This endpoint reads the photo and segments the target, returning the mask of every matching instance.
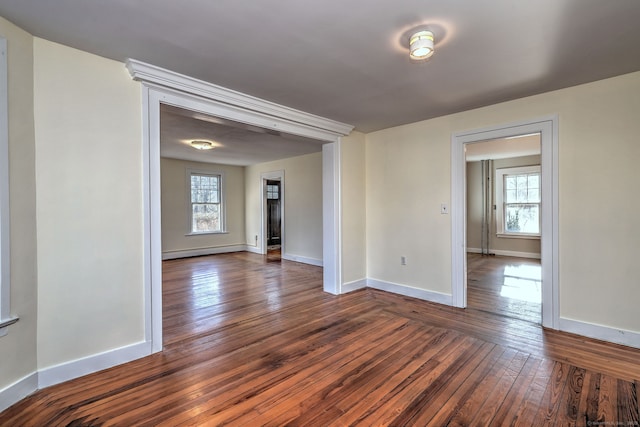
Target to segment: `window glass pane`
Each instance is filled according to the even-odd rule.
[[[517,181],[517,188],[520,189],[525,188],[526,190],[527,184],[527,176],[525,175],[517,175],[516,179]]]
[[[540,188],[539,183],[539,174],[530,174],[528,177],[528,187],[530,188],[534,188],[538,189]]]
[[[511,233],[527,233],[536,234],[540,233],[539,205],[535,204],[514,204],[505,206],[505,231]]]
[[[192,204],[192,232],[212,232],[221,231],[220,226],[219,204]]]
[[[532,189],[530,188],[528,192],[528,198],[527,202],[540,202],[540,197],[539,190],[536,188]]]
[[[526,186],[524,187],[518,186],[517,193],[517,201],[520,202],[526,202],[528,197],[527,194],[527,190]]]
[[[510,190],[515,190],[516,188],[516,180],[515,176],[513,176],[505,175],[504,178],[505,183],[504,185],[505,189]]]
[[[505,194],[505,202],[508,203],[515,203],[517,200],[516,194],[516,190],[514,189],[512,190],[507,190]]]

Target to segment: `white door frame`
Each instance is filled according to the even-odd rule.
[[[466,254],[466,170],[465,145],[477,142],[537,132],[541,132],[541,182],[542,188],[541,211],[541,225],[542,229],[541,250],[542,282],[542,325],[546,328],[559,329],[558,243],[558,115],[553,115],[540,118],[452,134],[451,153],[451,174],[452,196],[451,205],[452,237],[452,297],[454,306],[464,308],[467,304],[466,279],[467,275]]]
[[[281,233],[280,237],[281,241],[281,254],[284,255],[285,251],[285,190],[284,192],[285,183],[284,179],[285,175],[284,170],[274,171],[261,173],[261,210],[262,214],[261,227],[261,254],[267,254],[267,222],[268,218],[267,211],[267,180],[276,180],[280,182],[280,190],[279,194],[280,202],[280,219]]]
[[[150,342],[152,352],[161,351],[163,346],[162,333],[162,273],[160,179],[160,104],[166,104],[234,121],[324,141],[323,152],[327,153],[327,148],[339,145],[341,136],[349,135],[353,126],[303,112],[234,91],[135,60],[128,60],[126,65],[133,79],[142,82],[143,192],[143,227],[144,299],[145,341]],[[330,219],[323,215],[323,228],[339,223],[339,209],[333,205],[339,202],[339,179],[334,179],[335,164],[339,164],[340,150],[331,148],[331,162],[325,166],[326,156],[323,154],[323,184],[327,182],[326,176],[330,174],[334,185],[330,188],[323,187],[323,212],[333,212]],[[334,265],[339,262],[340,246],[339,227],[331,227],[332,233],[323,235],[324,267],[332,271],[341,270]],[[340,275],[325,275],[325,290],[341,289],[341,282],[333,283]]]

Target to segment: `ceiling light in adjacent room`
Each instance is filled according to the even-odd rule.
[[[410,54],[411,59],[416,60],[424,60],[430,57],[434,52],[434,36],[432,32],[428,30],[423,30],[415,33],[411,36],[409,40]]]
[[[192,147],[193,147],[200,150],[209,150],[214,148],[213,143],[209,142],[210,141],[198,140],[194,140],[190,143]]]

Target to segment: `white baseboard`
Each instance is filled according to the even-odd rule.
[[[345,283],[341,286],[342,293],[346,293],[365,288],[367,287],[367,279],[361,279],[359,280],[353,281]]]
[[[534,253],[511,251],[490,249],[488,253],[499,256],[505,256],[536,259],[541,259],[541,253]],[[482,250],[478,248],[467,248],[467,253],[482,253]]]
[[[405,285],[372,279],[367,279],[367,286],[372,288],[390,292],[406,296],[420,299],[436,303],[452,306],[453,304],[452,296],[441,293],[412,287]]]
[[[249,250],[247,245],[241,244],[239,245],[235,245],[223,246],[204,248],[185,250],[181,250],[169,251],[163,252],[162,257],[163,260],[167,260],[199,256],[226,253],[245,251]]]
[[[560,330],[596,339],[615,343],[637,348],[640,348],[640,333],[603,326],[565,318],[559,318],[559,324]]]
[[[141,342],[136,344],[130,345],[65,363],[40,370],[38,374],[38,388],[43,388],[118,365],[143,357],[150,355],[152,353],[151,342]]]
[[[12,384],[0,391],[0,413],[37,390],[38,388],[38,372],[33,373],[28,375]]]
[[[323,266],[323,260],[306,257],[287,253],[283,254],[282,255],[282,259],[292,261],[308,264],[321,267]]]
[[[262,255],[261,248],[260,248],[256,246],[248,245],[247,243],[245,250],[248,252]]]

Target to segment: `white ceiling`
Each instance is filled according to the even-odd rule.
[[[524,135],[519,136],[465,144],[465,157],[467,162],[494,159],[499,159],[512,158],[533,155],[539,155],[541,152],[541,147],[540,134]]]
[[[355,126],[357,130],[368,132],[640,70],[640,0],[398,0],[394,1],[344,0],[177,1],[173,0],[0,0],[0,15],[37,36],[122,62],[132,58],[267,100]],[[409,30],[426,27],[436,35],[436,53],[427,63],[410,63],[406,49]]]
[[[230,121],[196,112],[189,111],[168,105],[161,105],[160,120],[160,148],[162,157],[173,158],[193,161],[244,166],[292,157],[322,151],[322,141],[320,141]],[[211,142],[215,148],[211,150],[198,150],[190,146],[191,140],[205,140]]]

